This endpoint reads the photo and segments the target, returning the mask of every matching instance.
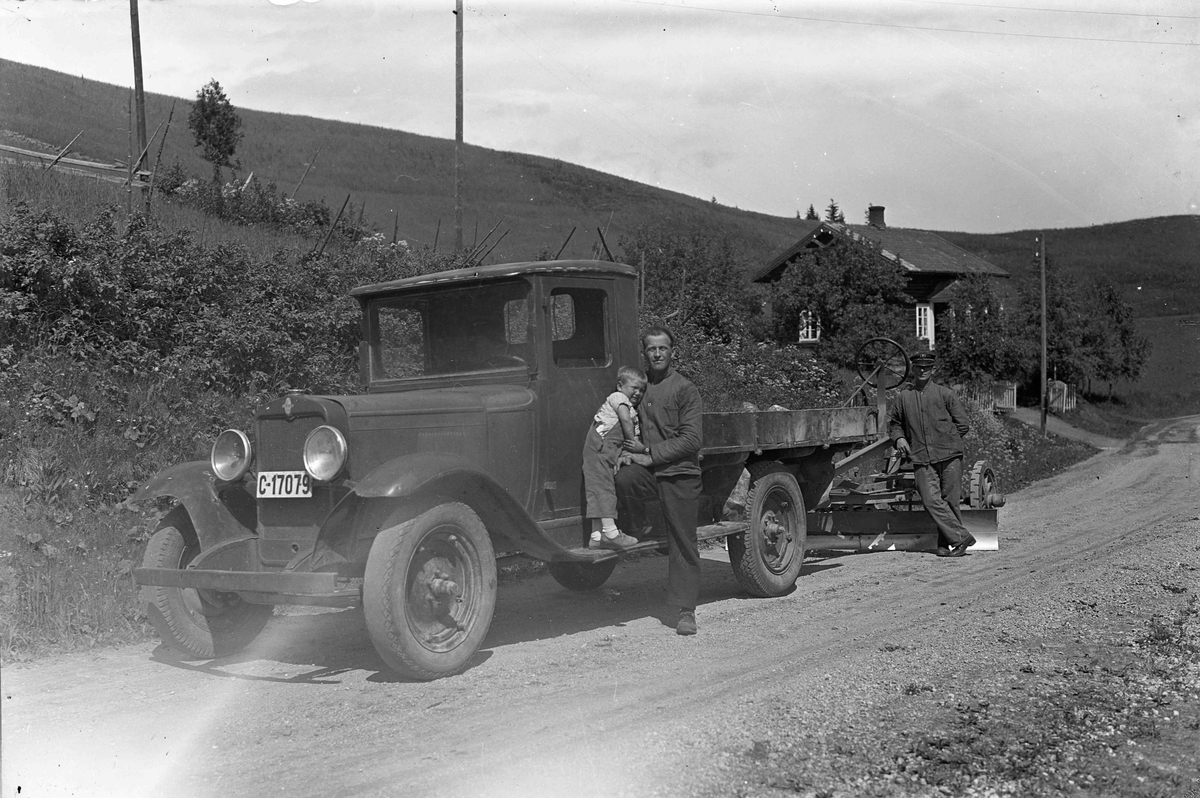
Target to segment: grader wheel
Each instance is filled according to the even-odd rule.
[[[999,492],[994,472],[986,460],[978,460],[973,466],[970,472],[969,481],[968,503],[971,508],[978,509],[985,509],[1003,506],[1005,500],[1003,494]]]

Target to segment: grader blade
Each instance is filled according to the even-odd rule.
[[[938,532],[931,518],[923,511],[897,511],[863,510],[853,511],[808,512],[806,548],[812,550],[860,551],[865,552],[896,550],[932,551],[938,546]],[[964,507],[961,511],[964,525],[978,541],[968,551],[997,551],[999,547],[997,512],[995,508],[977,509]]]

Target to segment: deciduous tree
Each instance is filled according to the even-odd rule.
[[[977,276],[960,280],[949,292],[949,312],[939,317],[938,351],[941,370],[953,380],[976,384],[985,384],[994,380],[1021,381],[1027,376],[1028,366],[1037,358],[1037,343],[1030,335],[1025,317],[1004,304],[995,279]]]
[[[195,145],[202,148],[203,158],[213,165],[214,181],[220,182],[220,167],[236,168],[239,164],[233,159],[236,149],[242,138],[242,122],[217,81],[213,79],[199,90],[188,117],[188,123],[195,139]]]
[[[676,328],[690,323],[715,338],[725,339],[745,331],[748,318],[758,310],[746,281],[747,264],[744,256],[727,232],[695,229],[689,231],[664,223],[642,225],[629,237],[622,237],[619,242],[624,262],[641,266],[644,270],[643,319],[663,320]]]

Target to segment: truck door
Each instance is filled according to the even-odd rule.
[[[546,380],[543,385],[542,439],[543,443],[541,519],[562,518],[581,515],[583,509],[582,472],[582,451],[586,434],[593,417],[604,398],[615,389],[618,364],[615,357],[617,337],[612,324],[614,280],[601,278],[548,278],[543,283],[542,310],[544,314]]]

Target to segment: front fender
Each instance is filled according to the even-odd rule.
[[[132,495],[129,501],[142,502],[159,497],[170,497],[179,502],[187,511],[203,551],[228,541],[256,534],[257,512],[254,498],[243,482],[225,483],[217,480],[207,461],[193,461],[172,466],[158,473]]]
[[[354,560],[365,557],[365,548],[354,553],[355,541],[372,540],[398,507],[421,503],[433,497],[461,502],[471,507],[480,517],[499,551],[518,551],[541,560],[565,561],[584,560],[545,535],[521,504],[514,499],[489,475],[462,457],[447,453],[423,452],[398,457],[384,463],[354,485],[353,489],[334,509],[323,525],[318,537],[318,547],[327,546]]]

